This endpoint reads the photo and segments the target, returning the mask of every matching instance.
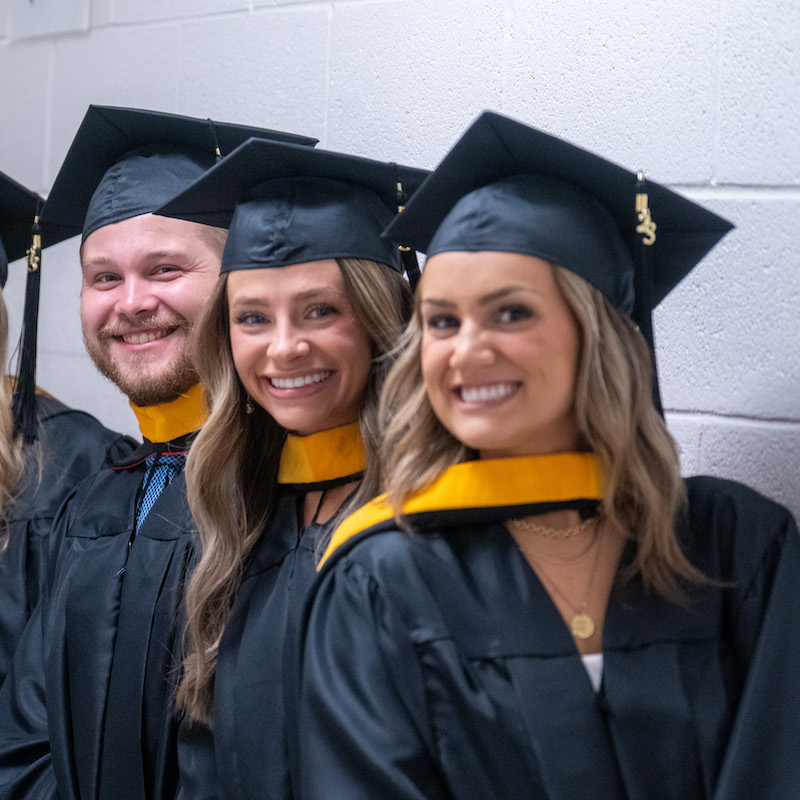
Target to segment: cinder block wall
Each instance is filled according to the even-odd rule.
[[[0,169],[46,194],[88,103],[136,106],[298,131],[319,137],[323,147],[432,168],[470,121],[485,107],[498,110],[570,139],[701,200],[736,223],[737,228],[662,305],[656,316],[659,367],[668,422],[680,445],[686,474],[710,473],[743,480],[800,512],[800,191],[800,4],[792,0],[679,0],[645,3],[628,0],[338,0],[93,0],[81,30],[20,36],[20,6],[37,34],[53,30],[52,14],[66,10],[61,0],[0,0]],[[135,422],[120,393],[96,375],[82,348],[78,318],[78,244],[73,240],[47,250],[40,327],[40,383],[67,402],[92,411],[111,426],[135,432]],[[23,268],[16,265],[6,291],[16,321],[22,293]]]

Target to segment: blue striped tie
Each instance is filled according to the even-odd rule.
[[[137,512],[135,533],[137,533],[155,502],[161,494],[166,486],[170,484],[185,462],[185,454],[171,454],[162,453],[149,455],[146,460],[147,469],[143,481],[144,492],[141,498]]]

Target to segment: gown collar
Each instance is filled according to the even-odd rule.
[[[469,461],[452,466],[431,484],[410,497],[403,505],[403,513],[414,527],[420,526],[456,524],[463,518],[473,523],[499,518],[510,518],[562,508],[576,508],[582,512],[593,513],[603,496],[603,480],[597,457],[590,453],[564,453],[550,455]],[[337,548],[361,533],[392,520],[395,514],[382,494],[345,519],[337,529],[320,563],[319,568]]]
[[[288,489],[305,492],[331,488],[361,479],[365,465],[365,453],[358,422],[349,424],[307,436],[288,435],[281,454],[277,483]]]

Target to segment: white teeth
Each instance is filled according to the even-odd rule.
[[[123,335],[123,341],[128,344],[142,344],[157,340],[166,336],[168,332],[163,330],[153,331],[147,333]]]
[[[306,376],[282,379],[278,378],[271,378],[270,381],[275,388],[284,389],[289,389],[298,388],[320,382],[329,377],[333,373],[330,371],[323,371]]]
[[[476,403],[492,401],[502,399],[512,394],[515,390],[515,385],[510,383],[490,385],[472,388],[462,387],[460,393],[462,401],[466,403]]]

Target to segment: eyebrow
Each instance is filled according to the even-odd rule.
[[[183,260],[185,261],[187,257],[185,251],[174,249],[166,249],[148,252],[141,260],[149,262],[158,261],[172,261],[177,262]],[[82,269],[93,268],[114,268],[116,263],[113,259],[103,255],[99,255],[81,263]]]
[[[519,290],[537,293],[537,290],[532,287],[524,285],[510,285],[480,296],[477,301],[480,306],[487,305]],[[422,304],[429,304],[441,307],[452,307],[457,304],[453,301],[442,298],[434,298],[422,298]]]
[[[346,293],[330,287],[317,287],[300,292],[291,296],[291,301],[307,301],[319,296],[328,296],[332,294],[342,297],[347,298]],[[270,306],[269,299],[264,296],[242,296],[240,297],[234,297],[231,302],[231,306]]]

